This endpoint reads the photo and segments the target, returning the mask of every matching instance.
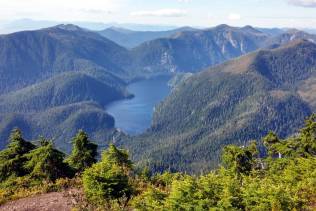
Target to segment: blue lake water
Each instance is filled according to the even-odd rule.
[[[134,94],[135,98],[124,100],[118,101],[111,104],[107,107],[107,112],[112,115],[115,119],[115,123],[116,127],[131,135],[135,135],[143,132],[150,127],[155,106],[160,102],[170,93],[171,89],[168,85],[168,82],[171,78],[167,76],[161,76],[154,78],[138,81],[129,85],[127,89],[130,93]]]

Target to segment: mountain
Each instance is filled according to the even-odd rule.
[[[70,139],[80,128],[88,132],[90,136],[102,145],[106,144],[105,139],[110,140],[112,134],[116,132],[114,128],[114,119],[106,113],[105,106],[114,101],[127,98],[132,96],[125,90],[126,80],[130,78],[130,72],[124,68],[130,65],[130,56],[128,50],[97,34],[74,25],[59,25],[54,27],[33,31],[26,31],[0,36],[0,134],[0,148],[4,146],[11,130],[15,127],[21,128],[28,138],[32,140],[37,139],[39,135],[54,139],[57,146],[66,151],[70,149]],[[60,133],[59,137],[53,136]]]
[[[240,28],[223,25],[204,30],[191,30],[181,29],[169,38],[161,38],[143,43],[139,46],[129,50],[104,37],[99,34],[74,25],[68,24],[32,31],[26,31],[0,36],[0,147],[4,146],[10,130],[17,126],[29,135],[28,139],[35,139],[39,135],[55,138],[57,145],[66,150],[70,148],[69,141],[78,129],[85,129],[93,139],[94,138],[105,144],[104,139],[110,140],[112,132],[116,132],[114,125],[114,119],[106,113],[106,105],[114,101],[131,97],[125,88],[128,83],[138,78],[150,77],[164,73],[182,73],[171,82],[172,86],[180,87],[183,81],[188,81],[196,77],[187,72],[197,72],[209,67],[254,51],[269,44],[275,45],[271,48],[291,41],[291,39],[280,39],[281,36],[287,37],[286,35],[270,36],[250,26]],[[316,100],[312,97],[314,80],[310,79],[301,85],[299,92],[302,99],[312,106],[316,106]],[[155,125],[164,124],[164,119],[161,111],[163,107],[158,107],[153,129],[158,134],[167,134],[164,130],[160,132]],[[122,34],[135,33],[127,30],[115,29]],[[178,128],[173,124],[175,131],[181,131],[181,124],[186,122],[181,120]],[[184,111],[180,109],[174,112],[179,118]],[[58,137],[51,137],[55,134],[62,134]],[[215,91],[221,87],[214,87]],[[286,68],[289,64],[283,64]],[[294,38],[299,39],[300,35]],[[241,64],[237,63],[236,68]],[[173,104],[177,105],[178,101]]]
[[[81,129],[85,130],[89,135],[91,139],[101,147],[105,147],[114,136],[120,133],[114,129],[114,121],[113,117],[106,113],[103,107],[102,107],[96,103],[90,102],[79,102],[81,103],[70,104],[49,108],[45,110],[33,112],[0,113],[0,148],[2,149],[6,144],[11,130],[16,127],[20,128],[24,135],[29,140],[37,140],[41,136],[52,139],[57,147],[65,152],[70,153],[72,137]]]
[[[49,78],[60,73],[72,71],[84,71],[99,75],[102,74],[112,75],[118,77],[127,77],[128,73],[124,70],[123,66],[128,66],[130,61],[128,51],[124,48],[105,38],[97,34],[80,28],[74,25],[57,25],[59,26],[35,31],[26,31],[0,36],[0,94],[16,90]]]
[[[298,40],[304,39],[314,43],[316,43],[316,35],[307,33],[308,32],[298,30],[296,29],[290,29],[276,36],[273,36],[266,40],[264,46],[268,47],[273,47],[273,48],[281,46],[289,43],[293,41]]]
[[[111,27],[104,30],[98,32],[98,33],[106,38],[115,42],[118,44],[127,48],[132,48],[137,46],[147,41],[148,41],[160,38],[168,37],[178,32],[187,31],[194,31],[195,29],[188,27],[184,27],[166,31],[135,31],[127,29],[115,27]]]
[[[277,36],[284,33],[285,31],[284,29],[276,28],[262,28],[256,27],[256,29],[268,35],[273,36]]]
[[[107,28],[112,27],[124,28],[137,31],[163,31],[172,30],[178,27],[177,26],[167,25],[150,25],[130,23],[121,23],[111,22],[107,23],[97,22],[80,21],[68,22],[62,21],[40,20],[36,20],[25,18],[27,19],[19,19],[11,21],[0,21],[0,32],[6,33],[10,33],[27,30],[37,30],[42,28],[46,28],[57,25],[62,24],[74,24],[87,29],[97,31]]]
[[[260,50],[237,59],[232,60],[203,72],[193,75],[175,87],[170,96],[162,103],[156,107],[152,127],[144,134],[122,144],[129,149],[134,159],[145,165],[152,163],[151,167],[156,171],[167,169],[174,171],[182,171],[198,173],[217,166],[219,162],[219,156],[223,147],[228,144],[245,145],[248,140],[258,140],[269,131],[274,131],[283,138],[296,132],[303,123],[305,117],[316,111],[315,81],[316,77],[316,44],[305,40],[301,40],[273,50]]]
[[[212,28],[201,30],[181,31],[174,34],[170,37],[157,39],[146,42],[132,49],[131,50],[131,57],[133,61],[133,70],[142,70],[141,73],[157,73],[166,72],[164,73],[198,72],[206,68],[220,64],[224,62],[252,52],[262,48],[276,48],[296,40],[305,39],[316,43],[316,36],[305,32],[294,29],[285,31],[281,29],[254,28],[250,26],[240,27],[233,27],[226,25],[220,25]]]
[[[281,38],[274,38],[250,26],[239,28],[222,25],[206,30],[195,30],[188,28],[182,28],[171,31],[161,32],[152,32],[155,36],[160,33],[173,33],[173,37],[156,39],[146,42],[135,48],[128,50],[94,32],[86,30],[74,25],[69,24],[33,31],[26,31],[0,36],[0,81],[0,94],[20,89],[64,72],[73,71],[83,71],[97,78],[115,78],[129,81],[138,78],[155,74],[175,72],[196,72],[206,68],[253,51],[265,45],[278,45],[286,42]],[[139,33],[144,35],[151,32],[138,32],[115,28],[115,33],[120,33],[124,35],[140,37]]]
[[[91,101],[98,102],[99,104],[104,106],[111,102],[129,97],[129,95],[123,86],[119,87],[118,85],[112,86],[102,82],[85,74],[76,72],[70,72],[53,77],[47,80],[5,95],[0,96],[0,112],[19,112],[40,111],[47,108],[59,106],[76,103],[83,101]]]
[[[13,127],[17,127],[21,128],[28,138],[32,140],[37,139],[39,135],[54,139],[57,146],[65,151],[69,151],[71,138],[80,129],[87,131],[92,138],[98,140],[100,145],[105,145],[105,139],[110,140],[111,135],[115,132],[113,117],[107,114],[104,107],[111,102],[129,97],[131,96],[126,92],[124,87],[114,86],[105,83],[82,73],[72,73],[65,73],[36,84],[5,95],[0,96],[0,140],[6,140]],[[0,141],[0,147],[2,148],[6,142]],[[60,133],[58,138],[53,136]]]
[[[169,38],[163,38],[143,43],[143,44],[131,50],[133,59],[136,65],[135,69],[142,69],[149,72],[197,72],[204,68],[215,65],[258,49],[268,37],[268,35],[249,26],[240,28],[236,27],[232,27],[225,25],[221,25],[216,27],[205,30],[179,32]]]

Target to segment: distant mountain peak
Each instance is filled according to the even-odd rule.
[[[279,49],[294,48],[304,48],[308,46],[316,46],[314,41],[312,40],[307,39],[303,38],[295,40],[294,40],[291,42],[285,45],[280,47]],[[277,50],[276,48],[275,50]]]
[[[258,30],[252,26],[248,25],[245,26],[240,29],[245,30],[249,32],[258,33],[263,33],[259,30]]]
[[[216,29],[222,29],[223,30],[235,28],[226,24],[220,24],[220,25],[213,27]]]
[[[69,31],[82,31],[83,29],[76,25],[72,24],[62,24],[58,25],[52,28],[56,28]]]
[[[285,32],[287,33],[292,34],[298,33],[302,33],[303,31],[293,28],[289,29]]]
[[[110,27],[104,30],[111,30],[123,33],[131,33],[135,31],[128,29],[120,27],[113,26],[111,27]]]

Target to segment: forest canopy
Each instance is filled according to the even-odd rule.
[[[311,210],[315,209],[316,199],[316,114],[307,119],[304,127],[295,135],[285,139],[280,139],[275,133],[271,132],[261,140],[249,142],[247,146],[228,145],[223,149],[221,166],[203,175],[191,175],[181,172],[173,173],[169,172],[157,173],[148,168],[139,168],[132,163],[126,150],[118,148],[112,144],[102,152],[101,160],[97,161],[97,145],[90,141],[86,133],[79,131],[72,141],[73,149],[70,155],[66,155],[55,148],[53,142],[43,138],[34,143],[24,140],[20,131],[16,129],[12,132],[7,148],[0,152],[0,203],[40,193],[54,191],[61,191],[68,188],[76,188],[82,191],[83,196],[80,202],[73,206],[81,210],[127,210],[131,209],[140,210]]]

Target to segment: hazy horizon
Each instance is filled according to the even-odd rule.
[[[23,21],[21,25],[21,20],[32,20],[33,26],[24,26],[26,28],[44,27],[52,25],[48,23],[90,23],[95,28],[116,23],[116,25],[136,25],[159,26],[156,30],[168,29],[172,27],[189,26],[203,28],[224,24],[235,26],[251,25],[256,27],[273,28],[313,28],[316,24],[316,0],[243,0],[238,2],[231,0],[163,0],[157,1],[147,0],[92,0],[88,2],[83,0],[71,0],[65,1],[57,0],[53,1],[33,0],[26,1],[20,0],[12,0],[10,1],[0,0],[0,32],[9,32],[18,30],[23,28]]]
[[[215,25],[202,26],[192,25],[179,25],[157,24],[136,23],[128,22],[101,22],[79,21],[64,21],[42,20],[38,20],[23,18],[24,19],[19,19],[11,21],[4,21],[0,22],[0,34],[7,34],[27,30],[35,30],[44,28],[51,27],[61,24],[73,24],[91,30],[101,30],[112,27],[124,28],[126,29],[138,31],[164,31],[171,30],[182,27],[190,27],[200,29],[215,27],[222,24],[226,24],[233,27],[243,27],[249,25],[256,28],[267,28],[271,29],[275,28],[284,29],[290,29],[294,28],[298,29],[303,30],[310,33],[316,33],[316,27],[259,27],[261,26],[247,24],[243,25],[237,25],[222,23]]]

